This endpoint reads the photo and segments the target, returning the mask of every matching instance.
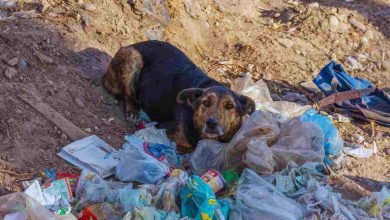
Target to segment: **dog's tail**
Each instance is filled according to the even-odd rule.
[[[128,98],[135,96],[136,92],[136,85],[139,79],[141,71],[143,67],[143,62],[142,55],[136,50],[131,46],[120,48],[110,63],[106,73],[103,78],[103,84],[106,89],[110,92],[115,95],[121,95]]]

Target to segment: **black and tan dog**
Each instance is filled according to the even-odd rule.
[[[181,51],[169,43],[157,41],[147,41],[121,48],[116,54],[110,64],[106,74],[103,78],[103,83],[106,89],[116,95],[123,95],[126,116],[137,115],[141,109],[148,114],[153,121],[159,122],[159,128],[165,128],[169,137],[178,144],[178,150],[182,152],[189,152],[194,149],[198,140],[203,139],[213,139],[223,142],[228,142],[240,127],[244,116],[252,113],[255,109],[254,101],[245,96],[239,95],[220,83],[210,78],[201,70]]]

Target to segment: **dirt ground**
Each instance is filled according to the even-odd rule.
[[[264,0],[260,1],[246,0],[128,0],[70,0],[66,1],[54,0],[0,0],[0,183],[6,190],[19,190],[19,183],[48,167],[61,171],[77,172],[75,168],[56,155],[63,147],[73,141],[71,136],[53,123],[51,118],[39,111],[24,99],[36,100],[49,106],[87,134],[96,134],[115,147],[120,147],[124,136],[129,130],[129,125],[123,120],[119,104],[102,89],[99,79],[104,72],[111,58],[120,47],[148,39],[158,39],[168,41],[180,48],[200,67],[212,77],[228,83],[242,72],[251,72],[254,80],[267,79],[274,97],[279,97],[283,92],[300,90],[300,82],[308,81],[318,74],[319,70],[332,59],[339,61],[351,75],[368,78],[379,88],[390,88],[390,0],[344,1],[340,0],[308,1]],[[346,158],[347,163],[341,174],[366,189],[378,191],[383,184],[390,181],[390,156],[384,152],[390,147],[390,129],[376,125],[373,133],[369,124],[355,121],[351,123],[336,123],[346,142],[356,133],[363,135],[367,146],[377,145],[378,153],[368,159]],[[308,99],[312,101],[317,97],[308,93]]]

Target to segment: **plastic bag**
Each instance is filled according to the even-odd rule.
[[[120,194],[123,189],[131,189],[133,184],[128,184],[122,183],[112,182],[104,180],[98,175],[87,170],[83,170],[80,176],[77,187],[76,193],[77,199],[78,197],[78,202],[75,206],[75,211],[81,211],[84,207],[89,205],[89,204],[105,202],[112,203],[120,203]]]
[[[144,206],[146,207],[135,207],[131,213],[126,214],[126,216],[122,219],[125,220],[134,220],[132,219],[139,220],[179,220],[180,218],[180,214],[178,214],[172,211],[173,212],[162,211],[164,210],[159,210],[154,207],[148,206]]]
[[[312,123],[304,123],[300,121],[296,118],[294,118],[287,123],[283,125],[281,132],[276,139],[276,143],[271,146],[271,149],[273,153],[275,163],[274,170],[277,171],[284,169],[290,161],[293,161],[299,165],[302,165],[307,162],[322,162],[324,157],[324,149],[323,145],[324,139],[323,134],[321,130],[316,124]]]
[[[344,142],[339,133],[337,129],[332,123],[330,119],[328,117],[317,114],[317,112],[313,109],[311,109],[307,111],[299,118],[303,122],[311,122],[315,123],[320,127],[323,132],[324,137],[324,141],[323,145],[325,150],[325,155],[338,156],[341,152],[342,151]],[[327,158],[324,162],[330,165],[333,165],[332,161]]]
[[[170,212],[171,211],[179,212],[180,210],[176,203],[176,199],[179,194],[181,186],[184,185],[188,177],[187,173],[181,170],[176,169],[172,171],[172,172],[170,177],[162,183],[157,185],[151,185],[147,184],[138,186],[140,187],[138,188],[145,189],[152,194],[152,204],[158,209]]]
[[[189,217],[197,220],[204,219],[212,219],[214,212],[217,207],[217,201],[213,191],[200,177],[196,176],[192,176],[186,180],[186,184],[182,187],[180,192],[181,208],[181,213],[182,217],[188,216]]]
[[[247,96],[251,98],[255,101],[256,106],[256,110],[265,110],[274,113],[280,114],[280,116],[286,120],[289,118],[297,117],[301,115],[311,107],[307,105],[302,106],[298,104],[293,102],[281,101],[273,101],[266,83],[262,80],[258,80],[255,84],[250,77],[246,76],[245,77],[241,77],[234,80],[232,88],[237,92],[243,95]]]
[[[0,219],[4,219],[5,216],[9,217],[10,215],[14,216],[17,215],[27,217],[27,219],[51,220],[58,219],[51,212],[41,205],[35,200],[26,194],[24,193],[17,192],[11,194],[0,197]]]
[[[279,117],[280,115],[261,110],[253,113],[245,122],[240,129],[226,146],[216,141],[208,140],[200,141],[190,160],[190,165],[194,173],[202,173],[210,169],[216,169],[222,171],[228,169],[235,169],[239,170],[248,167],[261,174],[271,174],[272,172],[284,169],[287,165],[289,161],[294,161],[298,164],[301,165],[308,161],[317,162],[322,162],[324,156],[322,131],[313,123],[302,122],[295,118],[290,120],[286,123]]]
[[[222,170],[225,168],[224,157],[223,159],[224,153],[224,148],[227,145],[214,140],[200,140],[197,145],[196,149],[192,154],[189,163],[191,169],[195,174],[200,175],[207,171],[211,169]]]
[[[124,144],[123,149],[116,154],[114,156],[119,158],[119,162],[117,166],[116,165],[115,175],[118,180],[127,182],[136,181],[141,183],[145,183],[152,184],[156,183],[169,174],[169,165],[167,161],[163,152],[165,145],[157,144],[151,144],[147,143],[140,139],[136,137],[130,136],[126,136],[127,143]]]
[[[282,220],[303,219],[305,209],[298,203],[284,196],[283,194],[276,190],[274,186],[270,184],[252,170],[248,169],[245,169],[239,181],[238,186],[236,199],[236,203],[233,207],[229,215],[229,219],[235,220],[252,219],[271,219],[276,220],[280,219]]]

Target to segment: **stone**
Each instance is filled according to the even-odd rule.
[[[78,0],[77,3],[78,1],[78,5],[83,5],[84,4],[84,0]]]
[[[369,41],[369,39],[364,36],[361,38],[361,42],[364,44],[367,44]]]
[[[310,3],[308,6],[312,8],[318,8],[320,6],[318,2],[313,2],[314,3]]]
[[[9,80],[13,79],[17,74],[17,70],[16,69],[11,67],[7,67],[4,73],[4,76]]]
[[[19,61],[18,68],[19,66],[19,70],[25,70],[28,66],[28,62],[26,60],[22,59],[20,59]]]
[[[198,18],[201,12],[201,7],[197,1],[191,0],[184,0],[184,3],[183,1],[186,10],[189,15],[194,18]]]
[[[68,139],[67,135],[64,133],[61,134],[61,139],[66,140]]]
[[[352,138],[352,141],[358,144],[362,144],[365,140],[365,138],[361,135],[357,134],[353,134],[355,135],[352,135],[351,140]]]
[[[90,3],[86,3],[84,6],[84,10],[91,12],[95,11],[96,10],[96,6],[94,4]]]
[[[385,154],[386,155],[390,155],[390,148],[385,148],[383,151]]]
[[[387,61],[382,61],[381,64],[382,68],[387,71],[390,72],[390,60],[385,60]]]
[[[75,98],[74,100],[76,104],[80,107],[85,107],[85,105],[83,101],[79,98]]]
[[[286,23],[292,21],[294,17],[294,13],[290,10],[288,9],[286,9],[282,11],[280,16],[280,20],[284,23]]]
[[[339,21],[337,17],[333,15],[332,14],[329,18],[329,22],[331,26],[335,27],[339,25]]]
[[[19,59],[20,58],[16,57],[12,59],[7,62],[7,64],[11,66],[15,66],[17,63],[18,65]]]
[[[357,20],[353,17],[349,18],[349,23],[357,29],[361,30],[361,31],[365,32],[367,28],[366,27],[365,25]]]
[[[278,42],[282,45],[287,48],[291,48],[293,46],[294,42],[292,40],[285,38],[282,38],[278,39]]]
[[[372,30],[370,29],[366,30],[366,31],[364,35],[364,37],[365,37],[369,40],[374,39],[374,35]]]

